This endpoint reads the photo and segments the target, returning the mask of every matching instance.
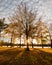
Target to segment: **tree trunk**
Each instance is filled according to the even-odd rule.
[[[33,47],[33,38],[32,40],[32,49]]]
[[[43,43],[41,38],[42,49],[43,47]]]
[[[11,41],[10,45],[12,48],[13,38],[13,33],[11,36]]]
[[[52,39],[51,41],[51,49],[52,47]]]
[[[26,35],[27,45],[27,49],[25,50],[29,51],[28,40],[28,35]]]
[[[11,36],[11,41],[10,45],[12,48],[12,38]]]
[[[43,45],[42,43],[42,47],[43,49]]]
[[[29,35],[28,26],[28,22],[26,20],[26,35],[27,47],[27,51],[29,51],[28,40],[28,33]]]
[[[50,38],[50,39],[51,49],[52,47],[52,40],[51,35],[49,31],[50,30],[48,30]]]
[[[0,32],[0,42],[1,40],[1,30]],[[2,43],[1,46],[2,48]]]
[[[1,39],[1,30],[0,32],[0,41]]]
[[[13,40],[14,28],[11,34],[11,44],[10,44],[12,48]]]
[[[24,39],[24,47],[25,45],[25,37]]]
[[[21,47],[21,34],[20,36],[20,49]]]
[[[41,41],[42,47],[43,49],[43,45],[42,36],[42,32],[41,35]]]

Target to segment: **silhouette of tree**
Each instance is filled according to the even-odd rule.
[[[19,25],[15,22],[16,23],[10,23],[8,27],[9,28],[7,28],[4,30],[5,34],[10,34],[11,36],[11,47],[13,42],[14,44],[14,39],[17,37],[19,37],[19,35],[17,31],[17,26]]]
[[[46,42],[51,40],[50,35],[50,34],[46,25],[39,19],[39,20],[36,24],[37,31],[36,29],[36,31],[37,37],[41,39],[42,48],[43,48],[43,44],[46,44]]]
[[[5,18],[1,19],[0,20],[0,39],[1,37],[1,31],[7,27],[9,25],[5,24]]]
[[[51,42],[51,49],[52,47],[52,23],[51,23],[49,28],[50,32]]]
[[[36,18],[37,12],[36,10],[34,14],[32,11],[33,10],[28,10],[27,5],[25,4],[20,3],[22,4],[18,5],[17,11],[16,9],[14,16],[13,14],[13,16],[9,18],[12,23],[14,22],[18,22],[19,26],[18,24],[19,30],[18,32],[20,33],[20,38],[22,34],[25,34],[26,35],[26,39],[27,43],[26,41],[27,45],[27,50],[28,48],[28,39],[30,36],[31,38],[35,31],[34,22],[34,21]]]

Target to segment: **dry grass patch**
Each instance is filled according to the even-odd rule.
[[[52,48],[41,48],[38,50],[41,50],[45,52],[52,53]]]

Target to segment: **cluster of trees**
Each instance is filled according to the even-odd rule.
[[[22,5],[19,5],[17,10],[13,16],[9,18],[11,22],[9,26],[10,27],[5,30],[6,31],[8,32],[6,33],[12,33],[11,36],[11,42],[12,44],[12,39],[15,35],[15,39],[17,37],[21,38],[21,34],[22,35],[25,34],[26,38],[27,49],[28,47],[28,38],[31,37],[32,39],[36,28],[35,27],[33,24],[34,24],[34,21],[36,17],[37,13],[38,12],[33,13],[31,9],[30,12],[27,8],[26,3],[25,5],[21,4]],[[21,39],[20,40],[20,45],[21,43]]]
[[[38,20],[39,23],[37,23],[37,27],[34,22],[35,22],[37,16],[37,11],[36,11],[33,13],[32,9],[30,10],[27,8],[26,4],[23,4],[21,3],[20,5],[19,4],[17,10],[15,12],[12,17],[9,18],[9,20],[11,23],[8,25],[8,27],[4,30],[5,31],[5,34],[11,34],[11,46],[15,38],[16,39],[16,38],[20,38],[20,47],[21,47],[21,37],[22,35],[25,35],[26,38],[27,49],[28,49],[28,40],[29,38],[32,38],[32,41],[35,37],[40,38],[41,37],[41,42],[43,45],[42,38],[43,38],[43,33],[42,33],[42,30],[43,28],[41,27],[41,25],[44,26],[45,29],[46,29],[46,26],[44,26],[44,24],[41,23],[40,19]],[[44,33],[45,34],[45,32],[48,32],[48,30],[45,30]],[[33,47],[33,42],[31,42],[32,43],[32,47]],[[3,25],[2,26],[0,25],[0,27],[3,27]],[[41,24],[41,25],[40,25]],[[2,29],[2,28],[1,28]],[[46,36],[47,37],[47,36]],[[44,37],[45,38],[45,37]],[[43,46],[42,47],[43,47]]]

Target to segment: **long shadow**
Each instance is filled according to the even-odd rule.
[[[8,65],[32,65],[33,63],[31,57],[31,53],[30,52],[32,51],[28,51],[24,50],[22,54],[21,53],[21,57],[20,55],[18,56],[17,57],[17,58],[13,60],[13,62]]]
[[[39,63],[41,64],[39,65],[43,64],[41,65],[52,65],[52,54],[47,52],[41,51],[43,50],[35,49],[34,48],[33,52],[37,57],[38,64]],[[39,60],[40,61],[38,61],[38,60]]]
[[[0,57],[3,57],[1,58],[0,59],[0,65],[8,65],[16,56],[22,52],[22,50],[14,49],[10,48],[12,49],[5,50],[7,51],[0,52]],[[3,58],[3,59],[2,60],[2,58]]]
[[[8,50],[4,52],[2,52],[2,54],[4,57],[4,59],[6,55],[7,59],[5,61],[1,62],[0,61],[0,65],[52,65],[52,54],[50,53],[45,52],[38,49],[33,49],[29,51],[27,51],[24,49],[25,50],[21,50],[15,49],[16,50],[13,49],[9,50]],[[0,55],[1,55],[1,54],[0,53]]]

